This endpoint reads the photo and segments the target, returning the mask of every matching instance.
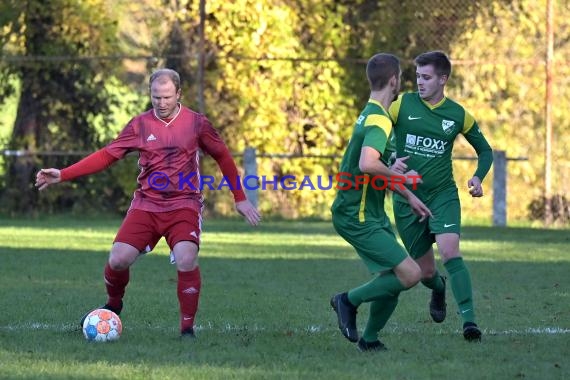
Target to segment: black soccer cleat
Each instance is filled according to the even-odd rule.
[[[382,351],[386,351],[387,349],[386,347],[381,341],[377,340],[373,342],[367,342],[360,338],[358,342],[357,347],[360,352],[365,352]]]
[[[356,320],[357,308],[348,301],[347,293],[339,293],[331,298],[330,302],[331,306],[337,315],[339,328],[342,333],[350,342],[358,342],[358,332],[356,326]]]
[[[463,335],[466,340],[472,342],[477,341],[481,341],[481,338],[482,334],[480,330],[476,324],[472,322],[465,322],[463,326]]]
[[[180,337],[181,339],[185,339],[189,338],[191,339],[196,338],[196,336],[193,328],[188,328],[182,331],[181,332]]]
[[[84,314],[80,320],[80,326],[81,330],[83,328],[83,324],[88,315],[94,310],[100,309],[104,309],[109,310],[120,316],[123,306],[122,300],[121,302],[121,306],[118,308],[114,308],[107,304],[106,304],[102,306],[91,310]]]
[[[434,322],[439,323],[443,322],[446,317],[446,300],[445,302],[446,294],[446,278],[443,276],[441,276],[444,286],[443,292],[437,292],[434,290],[432,290],[431,301],[430,299],[429,308],[430,314]]]

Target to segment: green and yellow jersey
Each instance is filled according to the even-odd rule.
[[[429,202],[431,198],[442,191],[453,190],[457,193],[457,187],[453,176],[452,161],[452,153],[454,141],[459,134],[463,134],[466,139],[475,150],[478,156],[478,166],[474,175],[483,180],[490,168],[493,160],[491,147],[481,132],[473,116],[459,104],[448,98],[444,97],[439,103],[432,105],[422,100],[417,92],[403,94],[391,105],[389,112],[394,125],[391,142],[395,142],[396,157],[411,156],[406,162],[409,170],[416,170],[422,177],[423,183],[419,184],[415,193],[422,201]],[[395,200],[406,202],[401,196],[395,193]],[[392,145],[389,149],[395,149]]]
[[[355,123],[352,135],[342,159],[337,178],[339,182],[337,186],[338,190],[331,209],[334,216],[356,220],[360,222],[384,220],[386,216],[384,209],[385,190],[378,190],[383,184],[378,184],[377,189],[368,184],[363,184],[362,176],[368,176],[359,169],[359,162],[362,148],[367,145],[381,153],[384,152],[392,127],[392,123],[387,112],[379,102],[370,99]]]

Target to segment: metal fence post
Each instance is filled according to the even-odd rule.
[[[248,180],[248,176],[253,176],[257,179],[257,167],[256,152],[255,148],[245,148],[243,157],[244,167],[244,191],[249,201],[256,207],[258,207],[258,187],[257,180],[253,181],[252,179]]]
[[[493,163],[494,168],[493,185],[493,226],[506,226],[507,222],[507,202],[506,198],[507,176],[507,166],[506,151],[493,151],[494,160]]]

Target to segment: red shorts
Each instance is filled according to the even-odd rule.
[[[165,212],[151,212],[135,209],[129,210],[115,238],[114,242],[120,242],[128,244],[136,248],[142,253],[151,251],[163,235],[171,251],[175,244],[181,241],[191,241],[199,246],[201,230],[201,213],[188,208]]]

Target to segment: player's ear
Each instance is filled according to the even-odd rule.
[[[441,85],[445,85],[448,79],[448,76],[446,75],[442,75],[439,77],[439,81]]]
[[[391,87],[392,88],[396,88],[396,87],[398,84],[398,78],[396,74],[394,74],[390,79],[389,83]]]

